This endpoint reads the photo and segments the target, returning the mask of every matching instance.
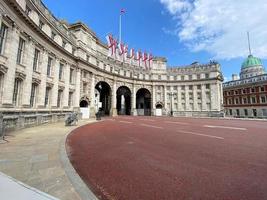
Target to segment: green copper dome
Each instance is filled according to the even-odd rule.
[[[243,62],[242,67],[242,69],[248,68],[256,66],[261,66],[263,65],[261,59],[254,57],[251,55],[249,55],[247,59]]]

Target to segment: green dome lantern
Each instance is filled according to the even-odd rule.
[[[242,67],[242,69],[245,69],[258,66],[263,66],[261,59],[260,59],[256,57],[251,56],[253,55],[249,55],[247,59],[243,62]]]

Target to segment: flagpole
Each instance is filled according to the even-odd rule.
[[[248,41],[249,51],[249,55],[251,55],[251,50],[250,37],[249,32],[247,32]]]
[[[121,31],[122,27],[122,15],[120,12],[119,25],[119,42],[121,45],[121,41],[122,29]]]

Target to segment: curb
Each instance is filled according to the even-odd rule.
[[[78,194],[82,200],[99,200],[94,194],[83,181],[80,177],[76,171],[73,167],[69,160],[66,150],[66,145],[65,147],[66,140],[69,134],[70,134],[75,130],[78,128],[85,126],[91,123],[95,123],[97,121],[93,121],[88,123],[87,123],[72,130],[67,134],[65,136],[62,140],[60,146],[60,159],[66,174],[75,190]]]

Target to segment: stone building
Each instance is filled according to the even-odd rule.
[[[226,116],[235,117],[258,118],[267,118],[267,75],[261,60],[251,55],[249,55],[247,59],[243,63],[241,69],[240,75],[240,79],[237,78],[237,75],[233,75],[232,81],[227,82],[223,84],[224,99],[224,103],[225,111]]]
[[[99,40],[95,33],[84,24],[80,22],[72,24],[56,19],[53,15],[40,0],[0,0],[0,7],[0,109],[3,114],[8,126],[20,126],[33,125],[57,120],[63,118],[68,112],[81,110],[84,117],[93,117],[98,110],[105,115],[129,114],[127,115],[166,115],[171,113],[175,116],[217,116],[221,114],[222,108],[222,78],[219,64],[215,62],[204,64],[194,63],[188,66],[180,67],[167,67],[166,58],[154,57],[149,68],[144,67],[144,62],[139,60],[139,65],[137,59],[129,59],[126,54],[125,61],[110,58],[108,45]]]

